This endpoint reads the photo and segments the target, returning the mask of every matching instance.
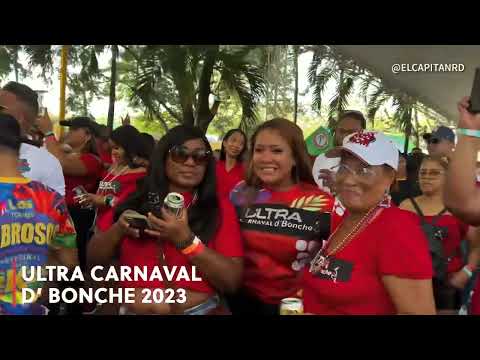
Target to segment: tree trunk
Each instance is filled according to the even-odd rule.
[[[114,111],[116,95],[117,68],[118,49],[118,45],[112,45],[111,52],[112,50],[111,67],[110,87],[109,102],[109,106],[107,120],[107,126],[110,133],[113,131],[114,115]]]
[[[341,89],[343,87],[344,77],[344,71],[342,68],[340,71],[339,85],[339,89]],[[336,112],[337,118],[341,112],[340,101],[337,104]]]
[[[82,106],[83,114],[86,116],[88,116],[88,104],[86,94],[86,90],[82,91]]]
[[[406,121],[405,133],[405,137],[404,154],[408,154],[409,143],[409,139],[411,134],[412,126],[412,111],[410,107],[405,113]]]
[[[278,97],[278,83],[275,83],[274,91],[273,106],[273,117],[277,117],[278,115],[278,101],[277,103]]]
[[[297,123],[298,105],[298,54],[298,45],[294,45],[294,74],[295,78],[294,91],[294,121],[295,125]]]
[[[19,82],[18,65],[18,45],[15,49],[14,56],[14,63],[15,81],[18,82]]]
[[[415,126],[416,130],[415,134],[416,138],[416,147],[420,147],[420,131],[418,119],[418,112],[416,108],[415,111]]]
[[[206,52],[202,70],[199,81],[198,90],[199,89],[197,107],[198,111],[197,113],[196,124],[202,131],[206,132],[210,123],[216,114],[220,101],[214,101],[214,106],[210,110],[209,100],[211,89],[210,83],[212,78],[214,66],[219,52],[219,45],[215,45],[208,48]]]

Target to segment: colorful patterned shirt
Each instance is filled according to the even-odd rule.
[[[0,314],[35,314],[38,307],[31,303],[26,303],[21,291],[25,287],[36,291],[44,285],[36,280],[22,279],[22,267],[42,266],[46,265],[50,248],[76,248],[76,233],[64,199],[60,194],[38,182],[23,178],[0,178]]]

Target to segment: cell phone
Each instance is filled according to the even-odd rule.
[[[144,230],[149,228],[148,222],[146,217],[132,217],[126,216],[125,218],[131,227],[140,230]]]
[[[125,214],[125,218],[131,227],[141,230],[143,230],[149,228],[149,224],[146,216],[143,215],[135,211],[131,210],[127,210]]]
[[[476,68],[474,80],[470,97],[470,104],[468,108],[469,113],[480,113],[480,68]]]

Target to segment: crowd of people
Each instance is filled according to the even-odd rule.
[[[227,315],[277,315],[284,299],[294,298],[302,300],[305,315],[480,314],[480,286],[475,277],[480,256],[480,195],[477,177],[477,155],[480,148],[480,116],[468,112],[468,97],[459,102],[458,143],[454,131],[442,125],[426,136],[428,155],[418,148],[405,155],[381,132],[368,130],[363,113],[351,110],[340,113],[334,130],[334,148],[313,160],[307,152],[302,129],[288,119],[275,118],[260,124],[249,139],[240,128],[226,132],[217,159],[204,133],[196,127],[178,125],[157,140],[126,122],[111,132],[88,117],[63,118],[58,124],[69,129],[65,136],[58,140],[47,112],[40,114],[36,92],[25,85],[10,81],[0,91],[0,314],[12,314]],[[88,287],[135,288],[133,303],[52,304],[46,295],[49,287],[82,289]],[[189,276],[185,279],[107,281],[95,284],[89,276],[89,269],[100,264],[106,269],[122,267],[143,267],[151,274],[159,266],[183,268]],[[24,266],[64,265],[72,272],[78,266],[85,275],[84,281],[62,282],[22,281],[20,269]],[[148,303],[142,301],[145,289],[182,289],[185,301]],[[161,206],[170,192],[181,194],[185,201],[183,210],[175,215]],[[40,289],[35,302],[24,304],[21,288]],[[137,226],[128,219],[133,212],[145,217],[146,227]],[[189,281],[197,271],[201,281]]]

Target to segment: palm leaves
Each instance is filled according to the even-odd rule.
[[[175,119],[179,122],[199,126],[202,130],[206,131],[220,105],[220,101],[216,100],[211,107],[209,100],[211,94],[235,95],[241,103],[243,115],[243,124],[250,124],[256,121],[256,107],[260,98],[264,93],[264,80],[259,67],[248,62],[245,58],[251,49],[247,47],[234,51],[221,48],[217,45],[202,46],[198,45],[191,46],[185,45],[149,45],[137,50],[139,69],[138,76],[131,87],[132,100],[137,99],[150,111],[158,112],[159,108],[163,108]],[[178,100],[170,102],[172,95]],[[175,103],[179,105],[177,110]]]
[[[308,70],[308,80],[310,88],[313,89],[312,96],[312,107],[319,112],[322,108],[324,92],[329,82],[335,81],[336,91],[334,95],[330,100],[328,108],[328,118],[335,117],[342,111],[346,109],[349,99],[353,92],[355,82],[362,74],[361,70],[352,61],[343,59],[328,46],[317,46],[314,51],[313,57]]]
[[[219,60],[218,69],[221,74],[221,85],[228,92],[237,96],[242,106],[242,120],[239,126],[244,129],[253,126],[257,123],[257,119],[256,108],[261,97],[265,95],[265,83],[263,75],[261,71],[257,66],[247,63],[244,58],[248,52],[245,51],[232,54],[225,51],[219,52]]]
[[[397,127],[405,132],[407,140],[405,150],[408,148],[408,139],[413,130],[418,141],[420,131],[418,121],[419,113],[438,119],[440,116],[417,100],[404,94],[397,90],[388,88],[381,80],[365,69],[356,64],[353,60],[344,58],[329,46],[315,46],[312,60],[308,72],[309,85],[312,92],[312,106],[316,111],[321,111],[323,103],[324,92],[329,82],[333,82],[335,86],[335,92],[328,105],[328,118],[332,119],[348,106],[348,101],[358,83],[358,89],[366,104],[366,114],[373,128],[375,124],[375,119],[379,110],[390,104],[393,108],[392,120]],[[329,126],[334,124],[333,120],[329,122]]]

